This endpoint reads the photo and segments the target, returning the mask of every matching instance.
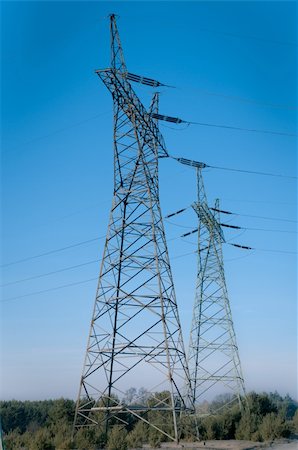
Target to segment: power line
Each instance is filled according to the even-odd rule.
[[[14,261],[0,265],[1,268],[8,267],[14,265],[34,259],[38,258],[66,250],[80,246],[102,239],[106,237],[107,236],[103,235],[96,238],[94,238],[78,242],[77,243],[62,247],[45,252],[35,255],[23,258],[19,260]],[[170,217],[174,215],[179,214],[187,209],[188,208],[184,208],[184,209],[165,216],[165,218]],[[172,240],[171,238],[169,241]]]
[[[99,279],[96,277],[76,282],[70,283],[51,288],[45,289],[46,290],[35,291],[27,294],[23,294],[19,296],[12,297],[2,300],[1,299],[1,303],[7,302],[9,301],[23,298],[53,291],[62,289],[89,282]],[[177,259],[192,254],[197,253],[195,252],[190,252],[183,254],[172,257],[171,260]],[[40,275],[41,276],[39,277],[48,275],[55,272],[51,272],[46,274]],[[61,270],[68,270],[71,268],[66,268]],[[23,280],[20,280],[16,282],[20,282]],[[100,260],[99,260],[95,262],[102,261]],[[178,238],[174,238],[172,239],[176,239]],[[87,262],[85,265],[88,264]]]
[[[3,268],[18,264],[32,260],[38,258],[49,255],[66,250],[80,246],[105,238],[105,235],[103,235],[98,237],[78,242],[77,243],[62,247],[45,252],[35,255],[23,258],[19,260],[13,261],[12,262],[0,265]],[[281,218],[243,214],[220,210],[219,212],[226,214],[230,214],[239,216],[264,219],[265,220],[283,221],[286,222],[297,223],[296,220],[285,219]],[[189,208],[185,208],[178,211],[165,216],[164,218],[166,222],[181,228],[193,228],[188,226],[178,225],[166,219],[169,217],[179,214],[183,212]],[[167,240],[170,241],[177,238]],[[213,210],[214,208],[209,207]],[[271,231],[270,229],[266,231]]]
[[[250,247],[242,246],[237,244],[233,244],[228,242],[226,244],[234,247],[248,249],[256,251],[269,252],[287,254],[293,254],[297,255],[297,252],[295,251],[290,251],[274,249],[265,249]]]
[[[171,225],[175,226],[179,228],[188,229],[193,228],[192,226],[188,226],[179,224],[177,224],[174,222],[167,219],[165,219],[165,222]]]
[[[240,229],[247,230],[259,231],[270,232],[288,233],[297,234],[297,231],[280,230],[272,229],[254,228],[244,227],[240,227]]]
[[[1,304],[2,303],[23,298],[36,295],[66,288],[82,284],[93,281],[99,279],[96,277],[76,282],[70,283],[63,285],[34,292],[1,300]],[[255,251],[259,251],[279,253],[288,254],[297,254],[297,252],[291,251],[280,250],[272,249],[261,249],[234,244],[226,242],[228,245],[243,249],[247,249]],[[172,257],[171,260],[177,259],[197,253],[197,251],[188,252],[183,254]],[[68,268],[64,269],[68,271]],[[45,274],[41,276],[45,276]]]
[[[247,203],[268,204],[281,205],[296,206],[296,203],[294,202],[283,202],[267,200],[254,200],[240,199],[222,198],[221,196],[221,200],[225,200],[226,201],[242,203],[242,202]]]
[[[297,223],[297,222],[298,221],[289,219],[275,218],[266,216],[262,216],[243,214],[237,213],[220,209],[212,207],[209,208],[212,210],[223,214],[230,215],[234,215],[247,217],[258,218],[269,220],[283,221]]]
[[[296,106],[283,104],[277,104],[269,102],[264,102],[253,99],[227,94],[222,93],[218,92],[210,91],[204,89],[196,88],[198,87],[194,87],[188,90],[197,91],[198,91],[206,95],[220,97],[234,101],[259,105],[268,108],[279,109],[283,109],[295,111],[298,109]]]
[[[79,264],[73,266],[69,266],[64,268],[49,272],[42,274],[29,277],[5,283],[1,285],[0,286],[4,287],[24,282],[48,276],[66,271],[89,265],[96,262],[100,262],[102,260],[97,259],[95,260],[94,260]]]
[[[249,214],[245,214],[231,213],[234,214],[236,216],[251,217],[255,219],[273,220],[276,220],[280,222],[286,222],[297,223],[297,220],[285,219],[281,219],[277,217],[257,216]]]
[[[97,260],[93,260],[78,264],[77,265],[69,266],[53,271],[48,272],[41,274],[13,281],[2,284],[0,287],[4,287],[24,282],[29,281],[36,279],[41,278],[55,274],[74,269],[88,265],[93,264],[91,263],[101,262],[101,259],[95,259]],[[179,236],[168,239],[167,241],[170,242],[172,241],[180,238],[180,236]]]
[[[186,121],[184,122],[195,125],[203,126],[220,128],[241,131],[254,132],[268,134],[276,135],[280,135],[292,137],[296,137],[298,135],[295,133],[282,132],[269,130],[260,129],[248,128],[232,126],[220,124],[216,124],[210,123]]]
[[[252,174],[260,175],[265,176],[277,177],[293,179],[297,179],[297,176],[290,176],[288,175],[271,173],[258,171],[253,171],[249,170],[232,168],[216,166],[207,165],[208,168],[217,169],[221,170],[238,172]]]
[[[184,120],[177,117],[173,117],[160,114],[156,113],[151,113],[151,116],[156,119],[172,123],[179,124],[183,123],[191,125],[196,125],[203,126],[220,128],[240,131],[244,131],[262,133],[268,134],[288,136],[292,137],[296,137],[298,135],[295,133],[283,132],[277,131],[260,129],[241,127],[234,126],[222,124],[207,123],[203,122],[191,121]]]
[[[102,239],[106,236],[101,236],[99,237],[83,241],[63,247],[62,247],[42,253],[24,258],[19,260],[13,261],[9,263],[3,264],[0,267],[6,267],[28,261],[34,259],[38,258],[66,250],[72,248],[73,248]]]
[[[169,155],[170,158],[174,159],[184,165],[187,165],[193,167],[205,169],[207,168],[223,170],[229,171],[240,172],[251,174],[255,174],[265,176],[278,177],[294,179],[297,179],[297,176],[291,176],[282,174],[270,173],[268,172],[254,171],[243,169],[230,168],[226,167],[216,166],[211,165],[198,161],[188,159],[181,157],[176,157]]]
[[[221,226],[234,229],[251,230],[258,231],[273,232],[292,233],[297,234],[297,231],[280,230],[276,229],[270,229],[258,228],[254,228],[239,226],[232,225],[221,223],[219,224]],[[230,213],[226,212],[224,213],[228,214]],[[213,208],[211,209],[216,209],[214,208]]]
[[[78,285],[92,281],[96,280],[99,278],[97,277],[93,278],[92,278],[84,280],[63,285],[52,288],[47,289],[30,293],[8,298],[3,300],[1,300],[1,303],[7,302],[9,301],[27,297],[36,295],[53,291]]]
[[[273,249],[254,249],[258,251],[269,252],[278,253],[289,254],[293,254],[297,255],[297,252],[293,251],[289,251]]]
[[[247,250],[258,251],[271,252],[276,253],[293,254],[297,255],[297,253],[296,251],[292,251],[273,249],[265,249],[250,247],[242,245],[232,243],[228,241],[226,241],[225,244],[238,248]],[[192,230],[194,231],[186,234],[189,235],[190,235],[197,231],[197,229],[196,230]],[[193,242],[187,242],[192,245],[197,245],[197,243]],[[196,253],[197,253],[197,251],[193,252]]]
[[[287,219],[272,217],[265,216],[251,215],[247,214],[231,213],[231,214],[239,216],[247,217],[256,218],[267,220],[280,221],[293,223],[297,223],[297,221],[295,220]]]
[[[62,128],[54,130],[51,132],[45,135],[39,136],[32,139],[14,147],[13,148],[12,150],[16,150],[21,147],[26,146],[44,139],[46,139],[52,136],[81,125],[91,121],[106,114],[110,113],[110,111],[104,111],[106,112],[99,113],[93,116],[71,124]]]

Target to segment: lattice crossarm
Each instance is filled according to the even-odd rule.
[[[220,242],[225,242],[224,236],[220,225],[212,213],[210,209],[206,203],[205,203],[196,202],[192,204],[192,207],[197,214],[199,218],[206,227],[208,229],[210,236],[212,236],[217,240]]]
[[[132,115],[134,115],[135,121],[137,123],[138,129],[143,136],[146,134],[148,143],[151,142],[155,142],[158,146],[158,157],[168,157],[168,153],[165,146],[164,140],[158,129],[158,128],[154,121],[135,93],[129,82],[116,71],[110,68],[106,69],[95,71],[99,77],[101,79],[112,94],[115,101],[116,98],[118,104],[130,120]]]

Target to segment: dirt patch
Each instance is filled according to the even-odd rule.
[[[201,449],[208,450],[256,450],[260,449],[265,450],[298,450],[298,440],[288,440],[285,439],[281,440],[262,442],[257,442],[237,440],[210,440],[194,442],[182,442],[178,445],[174,443],[167,443],[161,444],[162,450],[172,450],[176,449],[193,450]]]

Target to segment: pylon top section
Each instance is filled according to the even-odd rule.
[[[126,73],[127,71],[120,39],[117,26],[116,19],[116,15],[112,13],[110,16],[110,23],[111,45],[111,66],[113,69],[123,73]]]
[[[114,102],[114,114],[119,116],[119,110],[123,112],[137,130],[141,139],[145,139],[152,151],[156,153],[156,147],[158,157],[167,157],[169,156],[162,136],[158,129],[157,125],[136,94],[129,81],[131,74],[127,71],[119,34],[117,27],[115,14],[111,14],[110,19],[111,47],[111,67],[95,71],[100,78],[112,94]],[[144,77],[139,77],[140,80],[131,80],[143,83]],[[145,80],[155,81],[150,79]]]

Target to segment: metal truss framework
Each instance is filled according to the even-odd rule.
[[[146,110],[130,85],[115,18],[112,14],[110,18],[112,60],[111,68],[95,71],[112,94],[114,107],[114,193],[89,336],[75,416],[74,430],[84,427],[128,422],[132,418],[142,420],[172,440],[178,440],[179,432],[178,419],[182,411],[188,410],[190,404],[182,393],[185,381],[188,387],[190,382],[180,324],[159,200],[158,158],[168,156],[163,139],[151,114],[158,112],[158,94],[154,94],[150,109]],[[150,387],[146,386],[147,394],[130,402],[124,397],[127,388],[138,383],[150,383]]]
[[[198,201],[192,205],[198,217],[198,267],[196,291],[189,344],[188,361],[191,383],[191,396],[198,414],[214,413],[216,408],[221,409],[238,399],[241,408],[241,399],[245,397],[245,389],[240,362],[226,285],[222,249],[222,243],[225,242],[223,233],[221,229],[219,215],[219,201],[216,199],[215,209],[209,209],[202,174],[203,164],[199,163],[196,165],[197,177]],[[209,402],[222,394],[230,394],[223,396],[214,411],[210,411],[206,406]]]

